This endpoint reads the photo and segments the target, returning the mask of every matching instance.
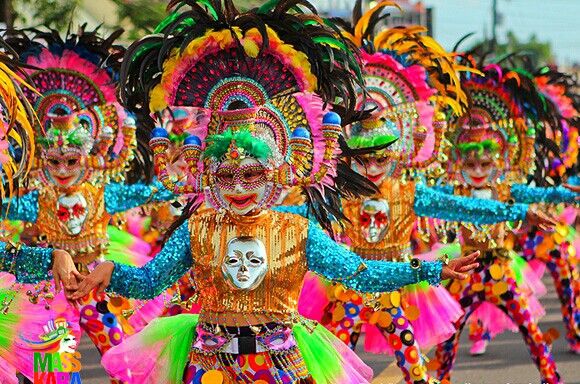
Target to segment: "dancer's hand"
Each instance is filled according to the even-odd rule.
[[[533,207],[530,207],[526,215],[526,220],[529,224],[538,226],[541,229],[545,231],[552,231],[554,227],[558,224],[558,221],[552,216]]]
[[[68,298],[72,300],[77,300],[89,294],[94,288],[98,287],[98,292],[101,293],[107,288],[110,283],[111,278],[114,268],[114,262],[106,261],[99,264],[89,275],[84,277],[83,281],[79,285],[76,291]]]
[[[579,185],[563,184],[564,187],[575,193],[580,194],[580,187]],[[580,195],[576,197],[575,200],[580,200]]]
[[[83,277],[76,268],[72,258],[69,253],[63,250],[54,250],[52,253],[53,262],[52,271],[55,282],[56,293],[60,292],[61,287],[68,291],[75,290],[78,288],[77,283],[77,278],[79,282]]]
[[[468,278],[467,272],[468,272],[476,268],[480,264],[475,260],[480,256],[480,251],[477,251],[466,256],[457,258],[452,260],[446,265],[443,266],[441,274],[441,280],[454,279],[462,280]]]

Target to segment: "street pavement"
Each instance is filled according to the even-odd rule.
[[[469,342],[465,331],[461,339],[456,366],[452,377],[453,383],[468,384],[539,384],[539,375],[529,356],[520,334],[507,332],[497,337],[488,347],[488,352],[484,356],[473,357],[468,354]],[[556,328],[563,335],[553,344],[553,353],[562,377],[567,384],[580,384],[580,356],[569,354],[564,338],[563,324],[561,319],[558,300],[551,279],[545,277],[544,282],[548,289],[547,295],[540,299],[548,314],[540,322],[540,326],[543,331],[551,327]],[[82,367],[81,376],[83,384],[104,384],[108,382],[107,377],[99,364],[99,356],[96,350],[87,337],[83,337],[80,347]],[[401,382],[401,375],[391,357],[359,353],[365,362],[372,367],[375,374],[374,384],[396,384]],[[432,356],[434,351],[430,351],[427,356]],[[362,347],[364,339],[359,342]]]

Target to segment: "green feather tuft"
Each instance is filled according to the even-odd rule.
[[[369,137],[355,136],[349,139],[348,142],[349,147],[357,149],[364,148],[368,148],[387,145],[391,144],[399,139],[395,136],[389,135],[381,135],[379,136]]]
[[[468,142],[455,145],[459,151],[464,155],[470,152],[475,151],[478,157],[479,156],[483,155],[484,151],[488,151],[493,153],[498,151],[500,147],[498,143],[490,139],[488,139],[481,142]]]
[[[205,151],[204,157],[211,157],[215,159],[221,159],[228,151],[231,142],[235,141],[238,148],[244,148],[245,153],[260,160],[266,160],[271,154],[271,149],[265,142],[254,137],[249,130],[245,129],[233,132],[230,128],[223,133],[209,136],[206,140],[208,145]]]

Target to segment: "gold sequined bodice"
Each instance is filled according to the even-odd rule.
[[[202,317],[207,321],[218,323],[229,322],[224,313],[230,313],[237,316],[248,316],[248,323],[254,323],[253,316],[266,316],[270,318],[283,319],[297,312],[298,299],[304,277],[307,271],[306,246],[308,221],[300,216],[270,211],[265,211],[254,217],[231,216],[226,213],[218,213],[214,211],[190,219],[191,247],[194,260],[194,272],[201,305],[203,309]],[[267,271],[258,286],[249,291],[232,286],[224,276],[224,259],[232,253],[231,246],[233,239],[249,239],[254,243],[262,243],[265,250]],[[216,315],[219,319],[212,319],[212,315]]]
[[[346,227],[345,234],[351,241],[352,250],[363,258],[377,260],[387,260],[396,261],[405,259],[411,255],[410,243],[411,235],[416,216],[413,208],[415,195],[415,184],[409,181],[403,182],[397,179],[388,178],[379,186],[380,193],[370,199],[383,200],[388,204],[389,210],[387,221],[388,227],[384,236],[380,241],[374,243],[368,242],[361,229],[363,225],[361,221],[361,205],[369,198],[343,201],[344,214],[352,223]]]
[[[87,264],[102,256],[108,243],[107,228],[110,216],[105,210],[104,195],[104,187],[95,186],[89,183],[84,183],[66,191],[58,190],[54,188],[43,188],[39,194],[39,204],[38,219],[30,230],[34,234],[37,243],[57,249],[64,249],[72,255],[75,262]]]
[[[487,232],[487,235],[474,233],[474,226],[460,226],[462,241],[462,248],[467,249],[474,249],[483,250],[499,248],[503,247],[506,234],[506,224],[502,222],[495,224],[481,226],[481,231]],[[508,202],[511,197],[510,186],[505,183],[499,183],[490,187],[493,198],[501,202]],[[454,194],[461,196],[474,197],[474,188],[466,185],[459,185],[454,187]],[[489,238],[493,239],[493,242],[488,240]]]

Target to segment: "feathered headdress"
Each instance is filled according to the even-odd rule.
[[[518,182],[526,181],[534,169],[536,134],[544,129],[543,122],[552,118],[547,103],[539,91],[532,76],[524,71],[504,68],[497,64],[490,64],[480,69],[484,76],[469,73],[462,78],[462,86],[470,96],[472,106],[467,114],[455,120],[448,131],[448,138],[453,145],[450,159],[454,159],[462,152],[474,150],[480,152],[487,148],[493,150],[502,162],[501,167],[510,180]],[[456,162],[450,161],[450,167]]]
[[[358,0],[354,5],[352,25],[344,21],[340,24],[344,29],[343,34],[361,49],[364,66],[364,73],[366,89],[360,89],[358,100],[360,108],[375,109],[371,117],[352,126],[350,144],[357,146],[364,146],[377,140],[383,141],[390,136],[398,137],[398,141],[388,149],[386,155],[397,161],[397,175],[404,169],[412,168],[419,169],[425,167],[437,158],[439,151],[439,145],[445,126],[444,116],[441,112],[449,108],[454,114],[461,115],[467,106],[467,98],[460,86],[458,71],[466,69],[455,63],[453,54],[447,52],[432,38],[423,34],[427,29],[417,26],[389,28],[375,34],[378,25],[389,14],[382,14],[387,7],[398,7],[395,2],[381,1],[366,13],[362,14],[362,1]]]
[[[557,179],[562,178],[565,174],[572,175],[577,174],[577,166],[579,143],[580,115],[580,96],[577,92],[578,86],[578,81],[576,76],[560,72],[556,68],[544,67],[535,72],[535,79],[539,89],[556,111],[558,116],[558,122],[549,125],[551,137],[557,144],[560,150],[560,156],[552,156],[550,163],[550,177]]]
[[[11,32],[5,39],[19,52],[22,61],[33,69],[28,69],[27,73],[38,93],[26,91],[26,95],[33,106],[40,120],[38,127],[37,140],[41,148],[57,147],[79,150],[90,156],[88,164],[101,178],[118,180],[124,177],[126,167],[132,158],[135,147],[135,124],[116,100],[116,88],[118,73],[124,49],[113,43],[122,31],[117,31],[104,40],[98,34],[98,30],[87,31],[85,26],[81,26],[77,34],[68,32],[63,39],[57,31],[51,30],[47,32],[36,30]]]
[[[259,8],[243,13],[238,12],[231,0],[196,0],[190,1],[172,1],[168,6],[174,12],[150,35],[135,43],[127,50],[121,74],[121,98],[127,106],[156,114],[158,121],[166,109],[185,111],[196,121],[193,135],[185,139],[183,154],[195,182],[180,185],[173,183],[167,172],[166,150],[170,141],[165,130],[155,129],[152,142],[159,180],[176,193],[206,193],[211,203],[215,193],[211,187],[211,163],[222,157],[234,141],[239,151],[239,145],[250,134],[256,144],[255,150],[269,155],[261,160],[274,170],[272,202],[282,187],[296,185],[304,187],[322,222],[327,221],[326,212],[330,212],[338,218],[343,217],[334,204],[338,199],[337,190],[342,194],[372,192],[370,184],[353,173],[338,160],[341,147],[341,118],[335,113],[330,113],[332,103],[338,102],[345,106],[345,115],[352,115],[356,101],[355,87],[363,84],[358,61],[349,44],[338,35],[307,1],[288,0],[270,1]]]
[[[1,198],[12,195],[15,182],[26,176],[31,167],[35,152],[33,123],[36,117],[31,107],[23,93],[23,89],[32,89],[24,79],[25,75],[18,62],[2,52],[0,56],[0,156],[1,171],[0,194]],[[1,40],[2,45],[14,55],[10,48]]]

